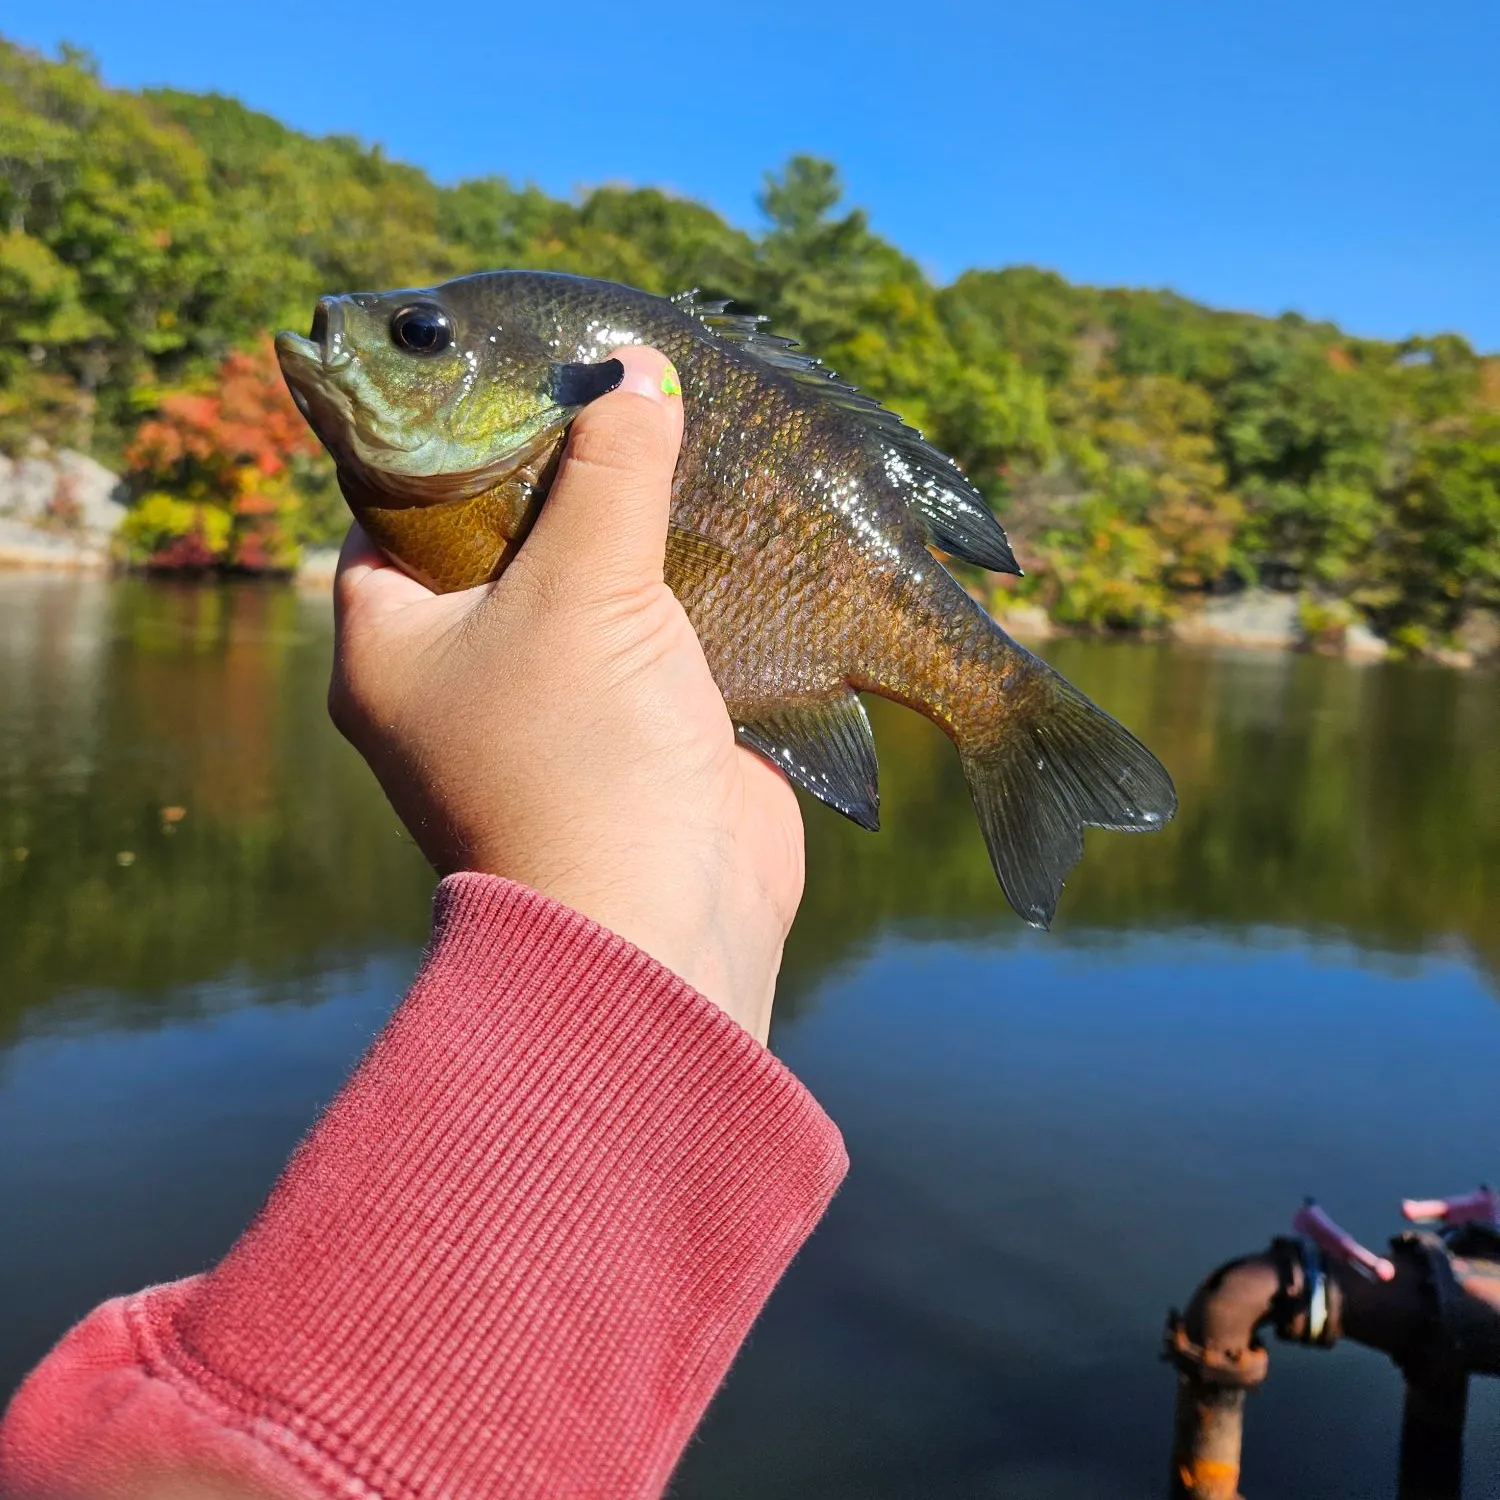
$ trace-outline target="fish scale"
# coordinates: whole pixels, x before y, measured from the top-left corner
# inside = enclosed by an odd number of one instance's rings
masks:
[[[1004,531],[958,468],[902,422],[752,319],[688,296],[665,300],[618,284],[552,273],[500,270],[430,288],[322,299],[314,325],[319,341],[281,333],[276,345],[290,389],[335,461],[345,498],[370,535],[400,566],[441,592],[496,578],[522,543],[550,485],[573,415],[620,378],[613,349],[651,343],[674,361],[682,389],[686,425],[674,482],[665,575],[693,624],[740,737],[810,793],[869,828],[879,826],[875,748],[858,692],[875,692],[928,715],[956,744],[1004,895],[1029,923],[1048,925],[1087,824],[1130,832],[1160,828],[1176,811],[1170,776],[1142,744],[1043,662],[1008,637],[934,556],[933,547],[988,568],[1018,572]],[[415,327],[423,347],[401,347]]]

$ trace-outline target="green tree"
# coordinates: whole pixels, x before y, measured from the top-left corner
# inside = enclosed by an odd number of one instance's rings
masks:
[[[1444,642],[1474,610],[1500,610],[1500,413],[1480,412],[1466,419],[1447,419],[1422,434],[1409,472],[1397,495],[1389,531],[1378,551],[1370,591],[1379,623],[1401,642],[1417,649]]]
[[[796,155],[762,183],[763,228],[747,234],[704,206],[651,188],[601,187],[570,201],[495,175],[446,187],[350,137],[310,138],[221,95],[109,90],[86,55],[67,51],[52,60],[0,40],[0,447],[15,449],[36,434],[119,462],[142,428],[207,397],[270,327],[302,325],[319,294],[427,283],[473,270],[522,265],[607,277],[666,294],[694,287],[756,314],[918,427],[959,461],[1008,524],[1030,576],[1021,586],[1067,622],[1093,628],[1147,627],[1168,619],[1203,590],[1244,580],[1301,590],[1330,618],[1366,617],[1412,651],[1441,647],[1473,612],[1494,609],[1500,549],[1494,502],[1500,367],[1452,333],[1388,343],[1289,314],[1274,319],[1207,308],[1168,291],[1088,288],[1036,267],[969,270],[941,288],[848,203],[832,163]],[[285,536],[322,534],[342,518],[325,470],[300,457],[292,467]],[[211,499],[186,470],[152,476],[157,530]]]

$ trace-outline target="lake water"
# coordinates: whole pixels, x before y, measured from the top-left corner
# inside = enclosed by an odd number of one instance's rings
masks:
[[[1183,813],[1161,837],[1092,834],[1052,935],[1030,934],[1002,907],[950,747],[924,720],[876,704],[886,831],[872,838],[820,807],[808,810],[810,891],[789,949],[775,1046],[844,1128],[854,1164],[847,1186],[770,1305],[677,1478],[680,1500],[1143,1500],[1163,1494],[1174,1377],[1156,1358],[1163,1318],[1216,1263],[1280,1233],[1308,1192],[1372,1243],[1394,1231],[1400,1195],[1464,1190],[1500,1169],[1500,681],[1433,668],[1116,644],[1061,643],[1047,653],[1082,687],[1140,733],[1176,774]],[[0,1392],[101,1298],[203,1268],[223,1252],[403,990],[425,932],[432,878],[322,710],[331,626],[325,601],[286,589],[188,589],[17,574],[0,579]],[[1251,1404],[1244,1489],[1251,1500],[1371,1500],[1392,1493],[1400,1381],[1383,1359],[1349,1345],[1321,1354],[1273,1346],[1271,1380]],[[1469,1494],[1500,1493],[1500,1400],[1481,1386],[1472,1405]]]

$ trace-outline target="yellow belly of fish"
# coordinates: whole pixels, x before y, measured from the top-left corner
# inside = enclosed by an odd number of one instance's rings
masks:
[[[370,538],[409,574],[436,592],[450,592],[490,581],[504,569],[529,530],[539,506],[535,477],[528,469],[475,496],[427,505],[384,507],[351,498],[351,507]]]

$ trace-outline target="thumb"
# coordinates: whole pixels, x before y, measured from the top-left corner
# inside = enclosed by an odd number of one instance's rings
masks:
[[[628,346],[612,353],[625,368],[620,386],[586,406],[573,421],[559,470],[525,547],[535,562],[573,573],[585,566],[590,577],[616,588],[661,581],[669,515],[672,479],[683,433],[683,404],[676,370],[664,355],[648,346]]]

